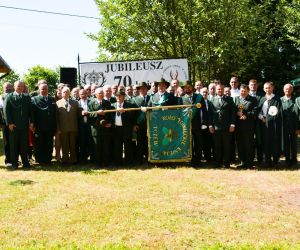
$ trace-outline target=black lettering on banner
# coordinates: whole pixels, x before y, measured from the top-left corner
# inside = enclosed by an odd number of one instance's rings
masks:
[[[118,71],[124,71],[124,65],[122,64],[118,64]]]
[[[149,70],[149,63],[147,62],[143,62],[143,69],[145,70]]]
[[[159,60],[158,65],[156,69],[163,69],[162,65],[161,67],[162,61],[160,61]]]
[[[131,86],[132,84],[132,80],[130,76],[129,75],[125,75],[127,76],[124,76],[123,81],[123,85],[126,86]]]
[[[142,67],[141,62],[136,62],[136,69],[134,70],[142,70]]]
[[[121,82],[122,78],[122,76],[114,76],[114,82],[115,82],[117,78],[118,80],[118,82],[116,82],[118,85],[119,86]]]
[[[150,70],[155,70],[156,66],[155,67],[155,62],[151,62],[150,65]]]

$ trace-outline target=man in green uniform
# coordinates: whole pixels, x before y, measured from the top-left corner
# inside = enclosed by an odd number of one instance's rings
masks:
[[[104,99],[104,93],[103,88],[97,88],[95,91],[96,98],[88,104],[88,110],[93,113],[90,114],[91,131],[93,140],[93,144],[95,155],[95,159],[96,163],[99,167],[103,166],[110,166],[111,162],[112,134],[112,118],[111,118],[114,113],[106,113],[103,111],[111,109],[111,105],[110,102]]]
[[[136,106],[126,101],[125,100],[125,92],[121,91],[116,92],[117,102],[112,104],[112,105],[117,111],[112,117],[114,127],[113,138],[114,156],[114,160],[116,165],[122,165],[123,163],[129,165],[133,163],[132,137],[133,130],[136,130],[136,111],[125,111],[124,109],[136,107]],[[124,163],[122,159],[123,151],[123,147],[124,146],[125,159]]]
[[[236,112],[234,103],[232,98],[224,95],[224,85],[220,84],[216,84],[216,95],[212,97],[211,101],[212,105],[211,106],[212,108],[209,115],[209,129],[213,136],[214,145],[215,151],[215,159],[217,167],[219,167],[223,164],[226,168],[230,168],[230,161],[231,151],[230,136],[235,130],[235,126]]]
[[[12,169],[18,169],[18,156],[21,156],[22,163],[24,168],[29,168],[30,166],[28,159],[28,132],[29,124],[31,116],[31,100],[28,94],[24,94],[23,90],[25,86],[25,83],[21,81],[16,81],[14,84],[15,91],[7,95],[4,104],[4,114],[5,120],[9,129],[9,136],[11,159]],[[33,127],[31,123],[30,125],[31,129]]]
[[[138,127],[137,134],[137,156],[138,164],[142,165],[145,159],[147,159],[148,153],[148,147],[147,130],[146,113],[142,111],[138,111],[137,122]],[[137,85],[138,92],[139,90],[139,95],[134,98],[134,102],[137,106],[138,107],[147,107],[150,99],[150,95],[146,94],[150,88],[151,87],[145,83],[147,82],[142,82]]]
[[[240,168],[253,168],[253,148],[254,140],[255,120],[257,116],[257,103],[256,98],[249,95],[249,87],[243,83],[240,87],[240,96],[235,97],[234,100],[236,107],[237,112],[236,127],[236,138],[239,158],[241,162]]]
[[[282,148],[281,140],[282,130],[282,104],[280,98],[273,93],[274,87],[272,82],[266,82],[264,85],[264,91],[266,94],[262,97],[258,106],[258,113],[259,113],[258,117],[262,123],[262,129],[263,149],[265,161],[266,166],[269,167],[276,166],[278,163],[280,155]]]
[[[32,119],[34,127],[34,150],[35,160],[39,163],[50,163],[52,159],[53,145],[53,140],[56,129],[56,103],[54,98],[48,95],[48,87],[47,83],[39,84],[39,95],[32,97]]]
[[[296,164],[297,164],[297,141],[298,119],[295,104],[295,98],[296,97],[292,96],[293,90],[293,86],[289,83],[284,85],[283,89],[284,93],[284,96],[280,98],[282,103],[283,123],[283,141],[284,147],[285,161],[287,166],[292,166]]]
[[[199,94],[193,93],[193,87],[190,81],[186,81],[184,86],[184,90],[186,94],[182,97],[182,104],[185,105],[195,104],[196,106],[198,103],[198,107],[194,107],[192,110],[192,119],[191,123],[192,127],[193,148],[192,163],[193,166],[198,167],[200,163],[202,157],[203,139],[203,134],[202,130],[207,129],[208,121],[208,115],[205,102],[201,94]]]

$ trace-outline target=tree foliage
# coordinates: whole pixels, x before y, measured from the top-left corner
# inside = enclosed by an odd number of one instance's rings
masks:
[[[9,82],[12,84],[14,84],[14,82],[20,79],[20,75],[13,70],[11,71],[10,71],[8,75],[7,75],[3,78],[0,80],[0,85],[2,86],[4,83]]]
[[[36,90],[38,81],[42,79],[44,79],[47,81],[49,89],[49,94],[53,94],[57,84],[59,80],[59,75],[57,70],[53,70],[42,66],[40,64],[29,69],[28,68],[28,72],[24,75],[24,80],[28,85],[30,91]]]
[[[300,74],[299,60],[300,52],[299,26],[300,20],[299,7],[299,0],[221,0],[217,1],[211,0],[132,0],[128,1],[120,0],[96,0],[100,13],[100,21],[101,27],[98,34],[91,34],[90,37],[99,42],[99,60],[147,59],[162,58],[175,58],[182,57],[188,59],[191,79],[201,78],[207,81],[218,78],[226,83],[231,75],[237,75],[244,81],[255,78],[261,81],[273,80],[277,83],[282,84]]]

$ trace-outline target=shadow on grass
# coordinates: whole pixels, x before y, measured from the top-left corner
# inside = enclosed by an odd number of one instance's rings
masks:
[[[30,180],[17,180],[9,182],[9,185],[14,186],[20,186],[31,185],[35,183],[34,181]]]
[[[157,168],[162,169],[168,169],[187,168],[199,170],[216,170],[239,171],[299,171],[299,164],[292,167],[289,167],[285,165],[284,161],[282,161],[275,167],[269,167],[265,165],[260,165],[254,168],[250,169],[243,169],[239,168],[235,165],[230,165],[233,167],[227,168],[217,168],[212,164],[201,163],[200,167],[194,167],[187,163],[150,163],[142,165],[138,165],[118,166],[108,166],[98,167],[97,165],[90,163],[82,163],[74,165],[62,165],[56,162],[52,162],[51,164],[47,165],[32,164],[32,167],[28,169],[21,168],[21,167],[14,171],[42,171],[65,172],[81,172],[87,175],[103,175],[107,174],[111,171],[126,170],[145,170]],[[5,169],[10,170],[9,168],[0,165],[0,169]]]

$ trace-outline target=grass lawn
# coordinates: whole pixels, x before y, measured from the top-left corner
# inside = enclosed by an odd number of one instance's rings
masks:
[[[0,167],[0,249],[103,249],[255,249],[300,249],[300,170],[261,171],[249,170],[239,171],[235,170],[195,169],[186,167],[130,169],[96,170],[89,166],[59,167],[54,165],[50,167],[36,167],[30,170],[9,171],[4,167]]]

